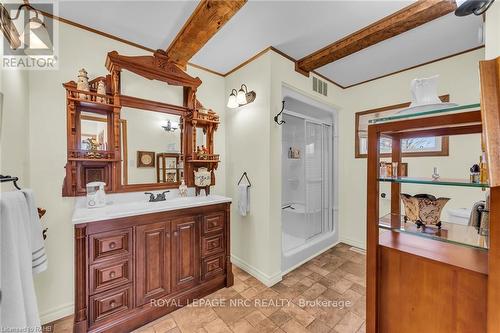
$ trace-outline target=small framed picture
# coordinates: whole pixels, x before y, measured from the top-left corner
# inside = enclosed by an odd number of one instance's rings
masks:
[[[140,168],[151,168],[155,167],[155,152],[143,151],[137,151],[137,167]]]

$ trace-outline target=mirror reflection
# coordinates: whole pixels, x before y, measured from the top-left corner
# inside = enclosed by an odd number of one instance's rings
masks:
[[[80,147],[82,150],[86,150],[90,151],[94,150],[107,150],[108,146],[108,129],[107,116],[101,114],[89,112],[80,112]]]
[[[122,181],[124,185],[131,184],[169,183],[174,184],[179,183],[182,176],[181,149],[181,120],[180,116],[159,112],[123,107],[121,111],[122,143],[122,171],[123,177]]]
[[[203,146],[207,146],[206,132],[206,128],[196,127],[196,146],[200,148]]]

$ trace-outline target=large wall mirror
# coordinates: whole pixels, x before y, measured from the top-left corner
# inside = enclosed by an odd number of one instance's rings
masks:
[[[183,174],[182,155],[182,118],[177,115],[127,107],[123,107],[121,111],[122,169],[122,185],[155,184],[162,183],[168,185],[178,185]]]

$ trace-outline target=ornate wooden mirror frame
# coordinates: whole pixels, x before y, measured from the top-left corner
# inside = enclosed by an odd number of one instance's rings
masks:
[[[180,148],[180,161],[183,165],[185,181],[188,186],[194,186],[194,170],[199,167],[206,167],[212,171],[212,185],[216,184],[213,172],[217,167],[219,156],[214,154],[213,135],[219,123],[218,115],[211,110],[206,110],[196,99],[196,92],[202,80],[190,76],[168,59],[164,51],[158,50],[151,56],[123,56],[114,51],[108,53],[105,66],[111,74],[89,81],[90,91],[77,90],[77,85],[73,80],[62,85],[66,88],[67,106],[67,153],[66,174],[62,190],[63,196],[77,196],[86,194],[85,184],[91,181],[105,181],[107,192],[121,192],[163,189],[177,187],[179,183],[158,183],[126,185],[122,184],[124,177],[122,173],[122,143],[121,138],[122,120],[120,116],[122,106],[149,111],[161,112],[180,116],[181,139]],[[183,87],[183,106],[180,106],[128,96],[121,94],[121,71],[125,69],[150,80],[158,80],[171,85]],[[80,113],[85,111],[106,115],[108,120],[107,135],[107,150],[82,150],[80,139]],[[207,154],[200,155],[196,150],[196,126],[203,128],[207,136]],[[98,81],[105,81],[107,94],[103,95],[97,93]]]

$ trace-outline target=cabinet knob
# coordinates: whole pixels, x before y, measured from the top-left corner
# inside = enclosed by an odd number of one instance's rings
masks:
[[[168,232],[166,232],[166,237],[169,238],[170,238],[170,233]]]
[[[110,242],[109,244],[109,248],[112,249],[114,249],[116,247],[116,243],[114,242]]]
[[[176,237],[178,236],[178,232],[176,230],[174,233],[175,238]]]
[[[109,273],[109,277],[111,278],[115,278],[116,274],[114,271],[112,271]]]
[[[113,308],[116,306],[116,302],[114,300],[110,302],[110,307]]]

